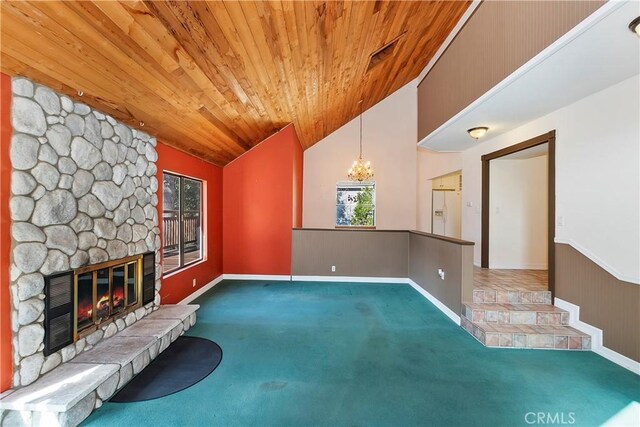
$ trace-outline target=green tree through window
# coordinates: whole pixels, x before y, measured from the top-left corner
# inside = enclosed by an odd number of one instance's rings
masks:
[[[337,185],[336,198],[336,226],[369,227],[375,226],[375,183],[360,183],[350,182]]]
[[[354,211],[351,223],[355,226],[374,226],[373,197],[373,187],[367,187],[357,195],[357,202]]]

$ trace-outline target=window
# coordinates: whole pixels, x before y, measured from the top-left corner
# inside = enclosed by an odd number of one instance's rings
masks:
[[[375,227],[375,183],[351,183],[340,183],[337,185],[336,212],[336,226],[355,227]]]
[[[203,259],[202,238],[202,181],[164,172],[163,177],[163,257],[164,261],[163,272],[165,274],[178,270]]]

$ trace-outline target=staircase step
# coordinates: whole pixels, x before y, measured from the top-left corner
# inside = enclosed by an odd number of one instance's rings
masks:
[[[569,325],[569,313],[550,304],[536,304],[484,303],[464,303],[464,309],[463,315],[472,322],[478,322],[508,324],[543,325]]]
[[[473,303],[503,303],[544,304],[552,304],[551,292],[546,290],[536,290],[518,289],[517,285],[506,289],[496,286],[495,288],[491,287],[476,287],[473,291]]]
[[[544,349],[579,350],[591,350],[591,337],[569,326],[553,325],[525,325],[503,324],[479,322],[475,323],[462,316],[460,325],[486,347],[513,348]]]

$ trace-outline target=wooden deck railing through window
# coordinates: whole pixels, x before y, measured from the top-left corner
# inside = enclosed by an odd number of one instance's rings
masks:
[[[163,252],[165,257],[179,254],[180,248],[180,224],[179,211],[175,210],[163,210],[163,228],[164,242]],[[200,247],[200,237],[201,223],[199,211],[184,211],[183,217],[184,249],[185,254],[192,252],[199,251]]]

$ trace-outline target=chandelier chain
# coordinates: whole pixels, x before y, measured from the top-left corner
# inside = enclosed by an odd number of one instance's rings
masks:
[[[363,113],[362,100],[360,100],[360,121],[359,119],[360,125],[359,144],[359,158],[362,159],[362,127]]]
[[[356,181],[360,182],[364,181],[368,181],[372,179],[374,175],[373,171],[371,167],[370,162],[365,162],[362,157],[362,149],[363,141],[362,143],[363,115],[363,111],[362,100],[358,103],[360,104],[359,133],[359,156],[348,171],[348,178],[352,181]]]

